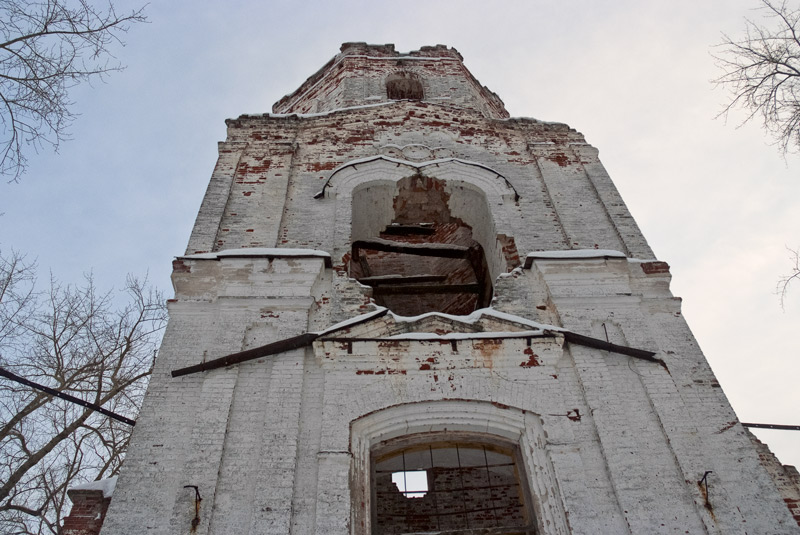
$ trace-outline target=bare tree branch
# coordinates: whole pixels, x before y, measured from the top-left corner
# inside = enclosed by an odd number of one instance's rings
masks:
[[[724,74],[713,81],[718,85],[725,87],[730,91],[729,102],[719,115],[726,118],[734,108],[742,108],[748,112],[743,124],[759,116],[763,127],[773,138],[783,154],[800,150],[800,4],[793,7],[790,0],[761,0],[762,9],[771,25],[767,27],[761,26],[747,18],[745,24],[745,36],[737,40],[725,34],[714,56]]]
[[[800,248],[794,249],[786,247],[790,254],[790,260],[792,263],[792,267],[790,273],[780,278],[776,287],[776,292],[780,297],[782,307],[784,307],[785,301],[791,284],[795,281],[800,280]]]
[[[19,375],[134,419],[153,365],[153,358],[165,320],[165,309],[160,295],[146,288],[146,281],[129,278],[127,284],[128,303],[119,308],[113,306],[111,295],[98,293],[89,277],[81,288],[62,284],[51,278],[49,291],[38,293],[33,289],[33,269],[16,254],[7,259],[0,255],[0,333],[9,333],[0,339],[0,365]],[[36,392],[16,383],[0,379],[0,533],[57,533],[62,517],[69,509],[66,489],[77,484],[115,474],[119,469],[130,435],[130,427],[86,408]],[[13,322],[13,328],[5,328],[4,320]]]
[[[100,8],[88,0],[0,0],[0,125],[2,132],[0,139],[0,174],[7,176],[10,181],[18,181],[26,169],[28,149],[39,150],[48,145],[56,151],[61,142],[68,138],[68,128],[75,117],[68,91],[77,84],[122,69],[111,53],[112,44],[121,44],[120,35],[128,31],[131,24],[145,21],[142,8],[119,14],[111,0],[103,0],[104,7]]]

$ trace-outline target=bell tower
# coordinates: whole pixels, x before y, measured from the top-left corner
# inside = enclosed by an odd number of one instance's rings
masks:
[[[335,57],[264,115],[245,115],[227,121],[227,133],[185,253],[175,259],[169,326],[102,533],[149,533],[346,535],[415,534],[798,533],[798,525],[727,400],[681,314],[681,300],[671,295],[669,266],[654,255],[599,160],[597,150],[568,125],[509,116],[501,99],[469,74],[458,51],[440,44],[401,54],[393,46],[346,42]]]

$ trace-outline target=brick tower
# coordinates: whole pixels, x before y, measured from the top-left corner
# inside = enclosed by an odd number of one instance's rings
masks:
[[[185,254],[175,259],[169,325],[125,464],[106,518],[103,534],[147,533],[351,535],[416,533],[487,534],[785,534],[799,532],[780,488],[760,462],[758,450],[736,417],[681,314],[681,300],[671,295],[669,265],[656,259],[599,160],[597,150],[568,125],[509,117],[501,99],[468,73],[457,50],[439,45],[401,55],[392,45],[350,44],[267,114],[232,118]]]

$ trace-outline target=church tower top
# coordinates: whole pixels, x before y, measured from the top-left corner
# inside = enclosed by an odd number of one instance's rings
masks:
[[[322,113],[337,109],[376,104],[394,100],[421,100],[447,106],[466,108],[478,111],[488,118],[505,118],[509,116],[501,99],[476,79],[463,64],[463,58],[457,50],[440,44],[405,53],[397,52],[393,44],[375,45],[359,42],[343,43],[339,53],[308,79],[295,91],[279,100],[273,107],[273,113]]]

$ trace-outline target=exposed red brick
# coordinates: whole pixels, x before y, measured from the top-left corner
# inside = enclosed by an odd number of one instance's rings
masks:
[[[173,272],[178,273],[191,273],[191,266],[187,265],[181,260],[173,260],[172,264]]]
[[[645,262],[641,263],[641,267],[645,274],[652,274],[669,273],[669,266],[666,262],[660,261],[656,261],[652,262]]]
[[[558,164],[559,166],[564,167],[568,166],[570,164],[570,160],[568,156],[562,152],[555,152],[546,158]]]
[[[111,498],[104,498],[102,490],[74,490],[69,492],[69,496],[73,503],[70,515],[66,517],[60,535],[99,535]]]
[[[541,364],[538,359],[538,355],[535,354],[531,348],[527,348],[522,352],[529,356],[528,360],[520,363],[520,367],[526,368],[540,366]]]
[[[307,167],[308,171],[317,172],[334,169],[339,164],[335,161],[330,161],[326,162],[316,162],[308,164]]]

